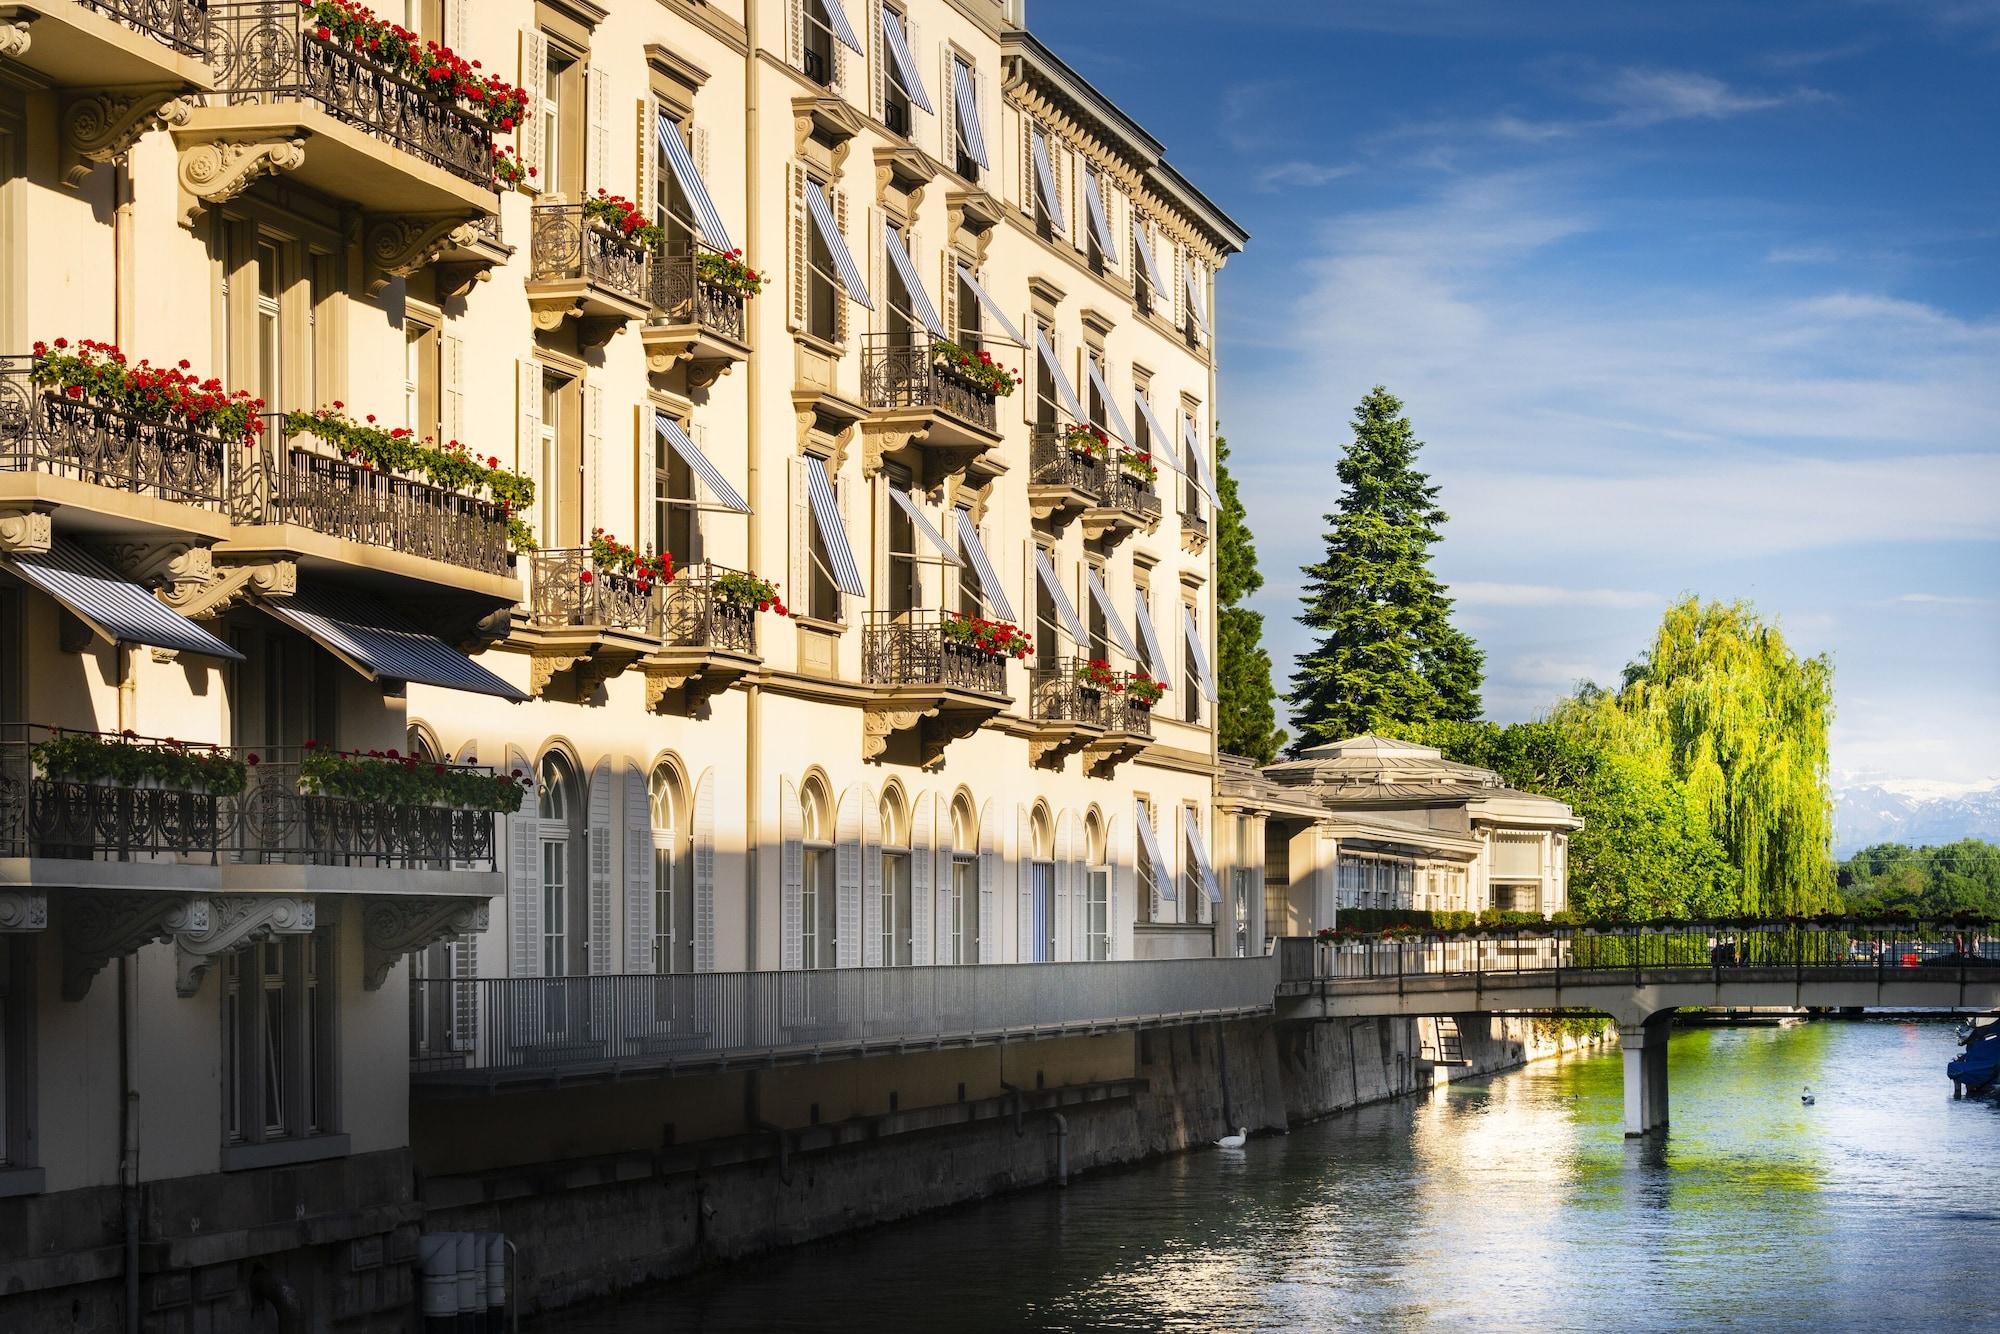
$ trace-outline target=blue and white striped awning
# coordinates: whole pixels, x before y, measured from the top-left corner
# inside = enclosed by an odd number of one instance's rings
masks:
[[[56,537],[47,553],[14,552],[0,558],[0,566],[62,605],[100,638],[112,644],[124,643],[240,661],[244,656],[195,622],[168,607],[141,586],[125,579],[73,541]],[[15,652],[20,645],[8,645],[7,652]]]
[[[1067,232],[1067,224],[1056,187],[1054,175],[1044,133],[1037,127],[1031,134],[1032,158],[1043,205],[1056,232]]]
[[[968,510],[961,507],[955,510],[959,549],[976,573],[982,595],[989,611],[1000,620],[1015,622],[1016,615],[1002,588],[997,572]]]
[[[1159,844],[1147,803],[1141,799],[1135,799],[1135,817],[1144,851],[1151,869],[1154,889],[1164,901],[1177,900],[1173,875]]]
[[[1039,355],[1050,373],[1057,392],[1058,403],[1074,423],[1083,424],[1090,420],[1069,382],[1052,345],[1049,341],[1044,330],[1038,327],[1035,336]]]
[[[823,460],[808,454],[804,460],[809,488],[811,514],[829,560],[828,573],[840,591],[853,596],[865,596],[865,587],[838,506],[837,500]]]
[[[1168,288],[1160,273],[1154,252],[1148,239],[1146,224],[1135,215],[1133,223],[1133,236],[1136,250],[1148,283],[1151,288],[1154,300],[1163,300],[1169,296]]]
[[[1090,382],[1097,391],[1105,420],[1096,423],[1122,442],[1130,444],[1133,438],[1133,434],[1123,415],[1115,406],[1115,400],[1096,358],[1086,355],[1086,368]]]
[[[1183,603],[1184,634],[1187,648],[1193,659],[1205,698],[1212,703],[1218,699],[1217,687],[1208,658],[1202,646],[1200,632],[1191,609]]]
[[[874,304],[864,279],[837,223],[830,203],[818,182],[807,178],[805,183],[808,208],[815,226],[832,257],[846,294],[868,309],[874,310]]]
[[[1204,889],[1211,904],[1219,904],[1222,898],[1218,882],[1201,834],[1198,820],[1193,808],[1183,806],[1182,811],[1182,824],[1187,843],[1195,859]]]
[[[974,81],[971,69],[961,61],[954,60],[954,95],[960,133],[966,154],[982,169],[990,169],[990,163],[977,104]]]
[[[672,170],[690,204],[703,239],[718,251],[728,253],[734,251],[734,246],[678,127],[667,116],[657,117],[656,129],[658,140]]]
[[[1025,339],[999,303],[981,284],[968,266],[961,261],[956,272],[974,294],[980,306],[988,317],[993,320],[1013,343],[1025,347]]]
[[[883,224],[885,249],[909,296],[913,314],[935,337],[944,338],[948,336],[934,305],[929,297],[905,242],[894,225],[885,219]]]
[[[844,0],[823,0],[829,24],[836,39],[858,54],[866,54],[857,32],[851,23],[844,7]]]
[[[1191,262],[1183,270],[1184,284],[1190,304],[1190,312],[1202,337],[1209,335],[1209,327],[1203,295],[1195,275],[1195,267]]]
[[[417,628],[384,604],[362,594],[302,586],[293,595],[261,597],[256,604],[275,619],[311,639],[371,681],[424,684],[522,702],[529,696],[433,635]]]
[[[1197,484],[1213,505],[1220,505],[1218,490],[1206,460],[1206,452],[1200,440],[1192,418],[1183,411],[1180,418],[1182,427],[1182,444]]]
[[[740,514],[751,514],[751,507],[674,418],[655,410],[656,430],[721,505]]]
[[[1149,609],[1146,589],[1134,588],[1134,613],[1145,655],[1142,661],[1155,678],[1163,678],[1167,674],[1166,659]]]
[[[1161,424],[1145,395],[1135,390],[1135,404],[1139,415],[1146,425],[1148,430],[1150,448],[1155,457],[1177,471],[1185,471],[1172,435]]]
[[[1138,649],[1131,636],[1127,631],[1098,570],[1094,567],[1086,566],[1086,579],[1089,590],[1106,620],[1107,634],[1127,658],[1135,662],[1139,659]]]
[[[890,498],[911,521],[915,529],[943,559],[944,563],[957,567],[963,565],[959,556],[937,527],[921,511],[907,492],[898,487],[891,487],[888,492]],[[892,555],[914,557],[916,553],[891,552]]]
[[[894,11],[885,6],[881,10],[881,21],[884,39],[892,58],[892,71],[910,101],[927,113],[935,114],[935,110],[929,99],[900,19]]]
[[[1037,546],[1034,553],[1037,573],[1054,606],[1059,622],[1077,645],[1088,646],[1089,636],[1044,550]]]
[[[1084,172],[1084,191],[1088,224],[1106,263],[1115,267],[1119,262],[1119,255],[1108,220],[1108,215],[1095,172]]]

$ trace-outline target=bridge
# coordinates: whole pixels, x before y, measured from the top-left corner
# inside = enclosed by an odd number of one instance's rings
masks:
[[[1617,1021],[1623,1053],[1626,1134],[1645,1134],[1668,1126],[1666,1043],[1674,1011],[1681,1007],[1795,1007],[1811,1009],[1991,1009],[2000,1006],[2000,939],[1987,924],[1917,923],[1877,924],[1772,921],[1644,927],[1567,927],[1287,939],[1279,942],[1278,1017],[1293,1019],[1499,1013],[1594,1012]]]

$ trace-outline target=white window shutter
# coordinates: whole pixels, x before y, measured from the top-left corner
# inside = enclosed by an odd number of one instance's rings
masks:
[[[603,67],[593,64],[586,69],[587,130],[586,141],[586,188],[603,188],[614,194],[623,194],[620,184],[613,179],[609,149],[611,108],[610,81]]]
[[[526,791],[520,809],[507,818],[510,867],[508,890],[509,922],[509,975],[522,978],[541,975],[542,895],[538,805],[538,791]],[[505,753],[509,772],[533,773],[523,753],[511,748]]]
[[[859,967],[862,961],[862,816],[863,794],[861,784],[849,786],[837,809],[835,835],[835,867],[837,902],[837,965],[844,968]]]
[[[1073,911],[1080,882],[1075,877],[1071,854],[1073,833],[1071,815],[1066,810],[1058,816],[1053,850],[1055,885],[1055,949],[1053,957],[1062,962],[1078,957],[1075,947],[1077,935]]]
[[[979,963],[992,963],[998,960],[996,900],[1001,861],[1000,842],[995,804],[990,798],[982,809],[980,819],[981,831],[977,865],[979,930]]]
[[[606,466],[603,418],[603,390],[598,384],[586,383],[584,387],[585,446],[583,453],[583,466],[587,475],[585,493],[589,499],[589,512],[584,526],[586,541],[591,528],[606,527],[607,510],[603,491]]]
[[[594,974],[613,972],[613,838],[612,767],[608,758],[599,761],[591,775],[588,808],[588,855],[589,899],[587,957],[589,971]]]
[[[933,849],[933,802],[929,794],[920,794],[914,797],[910,839],[912,959],[913,965],[926,966],[933,963],[934,854]]]
[[[1033,159],[1033,141],[1038,127],[1029,115],[1022,113],[1018,116],[1020,126],[1019,147],[1016,172],[1019,208],[1023,214],[1032,217],[1036,211],[1036,193],[1038,186]]]
[[[889,306],[883,268],[886,261],[886,252],[884,223],[871,205],[864,209],[864,229],[862,233],[865,247],[862,256],[864,275],[871,293],[878,294],[878,308],[874,315],[880,331],[888,330]]]
[[[708,130],[700,125],[691,123],[688,128],[692,156],[697,170],[701,175],[705,183],[711,182],[713,178],[710,160],[710,136]]]
[[[455,333],[445,332],[440,335],[440,420],[438,428],[445,444],[464,439],[463,405],[464,397],[462,340]]]
[[[660,153],[656,128],[659,122],[659,107],[656,99],[649,94],[637,100],[635,171],[637,194],[635,201],[649,219],[660,220],[661,212],[658,170]]]
[[[841,188],[829,186],[827,191],[837,230],[843,239],[848,240],[850,250],[853,233],[849,225],[847,192]],[[836,341],[844,345],[847,341],[850,333],[851,309],[856,304],[851,295],[843,290],[840,298],[836,303],[837,314]],[[870,249],[879,251],[881,247],[877,245]],[[836,52],[840,49],[840,43],[835,43]]]
[[[549,186],[548,175],[546,123],[542,113],[547,90],[548,39],[537,27],[529,26],[522,29],[520,35],[520,85],[525,92],[529,115],[517,134],[518,148],[526,164],[535,172],[524,183],[530,191],[538,191]]]
[[[651,802],[646,773],[628,759],[623,769],[624,795],[623,881],[625,938],[623,971],[631,975],[654,972],[653,939],[655,934],[654,849]]]
[[[804,64],[805,0],[787,0],[787,62],[793,69],[802,69]]]
[[[862,859],[862,966],[879,967],[884,964],[882,945],[883,934],[880,814],[874,791],[864,788],[862,795],[861,855]]]
[[[1033,876],[1034,856],[1032,819],[1028,806],[1017,804],[1017,833],[1015,859],[1017,878],[1017,938],[1015,958],[1018,962],[1034,961],[1033,898]]]
[[[713,972],[717,968],[715,931],[716,829],[716,781],[712,769],[703,774],[697,786],[694,801],[692,839],[694,914],[694,967],[697,972]]]
[[[938,85],[940,92],[936,122],[938,133],[937,160],[952,170],[956,169],[957,118],[955,84],[955,62],[951,44],[942,40],[939,44]],[[913,39],[911,43],[913,53],[918,49],[918,45]]]
[[[803,939],[803,812],[798,791],[789,779],[781,779],[780,798],[781,876],[781,969],[798,970],[804,968]]]
[[[785,592],[802,608],[810,608],[812,521],[810,507],[809,484],[804,460],[795,458],[790,461],[791,535],[789,546],[789,584]]]
[[[468,60],[472,58],[471,41],[470,8],[471,0],[447,0],[444,32],[438,39],[441,45],[453,48],[455,52]]]
[[[518,417],[516,451],[516,467],[540,488],[539,459],[542,372],[538,363],[531,359],[524,359],[517,364]]]
[[[789,210],[787,273],[789,290],[788,312],[790,329],[795,332],[806,330],[808,323],[810,237],[805,189],[807,177],[803,169],[795,163],[787,165]]]
[[[886,41],[880,39],[882,27],[881,0],[863,0],[863,22],[869,27],[863,38],[871,53],[868,63],[871,85],[870,114],[878,120],[884,119],[887,105],[887,66],[890,56]]]

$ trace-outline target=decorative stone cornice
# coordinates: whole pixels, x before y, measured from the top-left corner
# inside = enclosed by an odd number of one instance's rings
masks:
[[[88,992],[93,976],[111,959],[132,953],[145,945],[171,937],[183,931],[204,931],[211,921],[209,903],[205,897],[177,894],[110,891],[82,891],[64,894],[62,904],[63,967],[61,994],[65,1001],[80,1001]]]
[[[190,619],[214,617],[245,603],[254,595],[289,596],[297,591],[297,567],[294,561],[282,560],[274,562],[225,566],[202,582],[175,582],[160,590],[161,601]]]
[[[44,931],[48,924],[48,901],[45,893],[26,891],[0,891],[0,934]]]
[[[862,114],[836,94],[793,98],[795,145],[794,153],[800,160],[815,163],[837,178],[841,172],[854,138],[868,128],[868,122]]]
[[[489,903],[485,899],[417,897],[371,897],[363,907],[364,990],[379,990],[395,963],[408,954],[438,942],[485,931],[489,923]]]
[[[9,23],[0,24],[0,57],[19,59],[25,56],[31,45],[29,26],[26,21],[17,21]]]
[[[157,129],[186,125],[193,115],[193,104],[175,88],[95,91],[66,99],[61,110],[62,178],[65,186],[80,187],[96,165],[118,160],[145,134]]]
[[[202,209],[237,197],[260,177],[296,170],[305,162],[305,138],[277,136],[244,140],[211,140],[181,145],[177,177],[182,192],[182,224],[191,228]]]
[[[49,551],[52,544],[52,520],[49,512],[36,509],[0,509],[0,552],[12,554],[41,554]]]
[[[449,250],[461,243],[462,233],[473,225],[462,212],[438,215],[384,215],[370,217],[365,224],[363,244],[368,295],[375,296],[395,278],[407,278],[439,260]]]
[[[310,934],[317,924],[314,899],[289,894],[213,895],[207,901],[207,920],[198,926],[192,924],[171,932],[176,948],[176,994],[185,999],[197,994],[202,980],[215,958],[232,950],[276,936]]]
[[[919,727],[925,719],[936,718],[939,714],[938,706],[927,707],[868,707],[864,714],[863,761],[880,759],[887,749],[890,736]]]
[[[874,154],[876,169],[876,195],[878,206],[908,222],[917,216],[926,187],[937,174],[938,168],[931,158],[920,150],[905,146],[876,147]],[[892,198],[897,194],[903,195],[906,205]]]
[[[111,565],[134,582],[155,590],[173,590],[188,598],[216,579],[216,573],[211,549],[181,541],[106,543],[100,549]]]

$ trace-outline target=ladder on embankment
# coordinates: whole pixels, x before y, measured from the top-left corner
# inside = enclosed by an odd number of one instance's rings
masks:
[[[1432,1019],[1436,1045],[1427,1044],[1423,1053],[1424,1062],[1433,1066],[1466,1067],[1471,1064],[1463,1055],[1462,1036],[1453,1016],[1441,1015]]]

